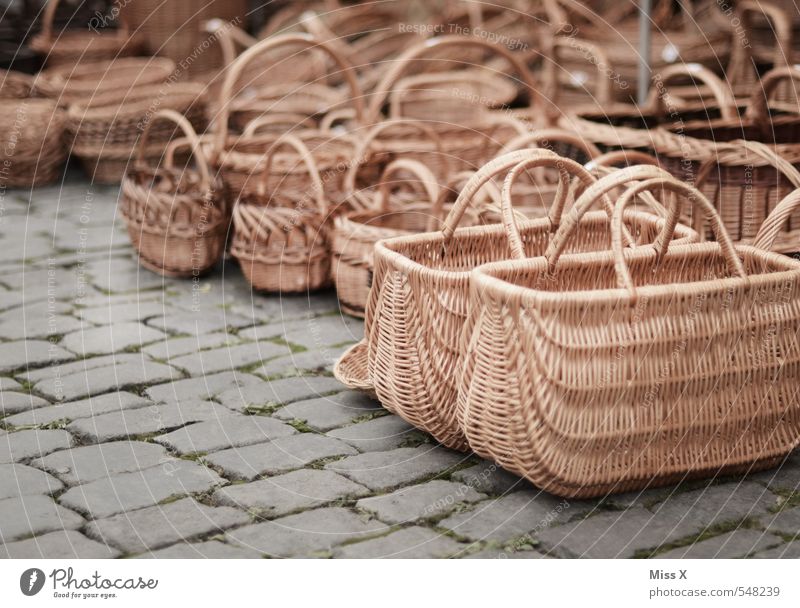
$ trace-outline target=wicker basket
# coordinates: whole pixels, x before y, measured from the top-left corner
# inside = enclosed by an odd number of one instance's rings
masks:
[[[614,212],[612,252],[560,256],[582,214],[605,184],[599,183],[585,193],[552,240],[544,258],[486,266],[473,273],[470,322],[464,333],[467,356],[460,383],[459,418],[473,448],[547,491],[569,497],[588,497],[680,482],[691,478],[748,472],[778,464],[800,441],[800,412],[796,397],[800,368],[800,347],[795,337],[800,327],[800,262],[749,246],[733,245],[711,203],[695,189],[672,178],[658,178],[635,185],[619,201]],[[677,207],[653,246],[623,251],[619,234],[625,206],[637,192],[649,190],[674,192],[701,206],[710,219],[719,242],[670,245],[669,235],[679,212]]]
[[[33,90],[33,77],[24,73],[8,70],[0,70],[0,98],[5,99],[22,99],[31,97]]]
[[[68,150],[64,135],[65,121],[64,113],[51,100],[37,99],[0,99],[0,128],[0,144],[4,153],[4,159],[0,166],[0,192],[9,187],[37,187],[55,181],[61,174]]]
[[[136,162],[123,179],[121,189],[121,213],[126,222],[129,236],[143,266],[162,275],[177,277],[195,277],[206,273],[220,260],[224,251],[230,216],[221,180],[213,178],[192,125],[185,117],[172,110],[159,110],[148,122],[141,136]],[[147,164],[148,139],[155,123],[167,121],[177,124],[187,138],[177,142],[189,146],[194,155],[196,169],[173,167],[174,148],[166,155],[164,165],[155,168]]]
[[[479,189],[494,176],[508,170],[525,160],[523,170],[534,170],[539,166],[558,167],[577,178],[583,186],[596,181],[584,168],[573,161],[541,149],[512,152],[496,159],[479,170],[462,191],[441,232],[398,238],[376,244],[374,255],[375,270],[366,311],[365,335],[368,345],[368,375],[383,405],[415,425],[428,431],[440,442],[457,449],[466,449],[466,441],[456,421],[456,375],[462,356],[459,340],[466,319],[470,270],[483,263],[542,254],[559,219],[568,194],[579,194],[579,189],[567,188],[552,209],[550,217],[524,222],[518,236],[509,200],[505,200],[504,226],[495,225],[463,228],[454,234],[455,226]],[[593,251],[610,247],[607,223],[594,218],[575,245],[576,251]],[[639,214],[633,231],[644,235],[644,239],[665,220],[649,214]],[[683,238],[695,234],[688,229],[680,232]],[[664,172],[649,166],[650,171]]]
[[[124,19],[120,20],[118,29],[105,29],[99,30],[91,28],[71,30],[58,33],[53,32],[54,18],[60,0],[49,0],[44,12],[41,31],[29,41],[29,47],[43,56],[48,67],[63,65],[73,68],[79,63],[136,55],[142,48],[141,37],[132,35]],[[108,11],[110,15],[113,8]]]
[[[287,134],[277,139],[267,152],[265,167],[255,193],[244,193],[239,196],[233,210],[234,235],[230,252],[238,261],[249,283],[258,291],[286,293],[301,293],[326,287],[330,281],[330,253],[325,232],[325,223],[331,202],[325,199],[325,188],[312,154],[303,141],[293,135]],[[292,147],[305,165],[306,182],[299,189],[278,183],[268,190],[267,183],[272,174],[272,164],[276,151],[282,147]]]
[[[121,93],[114,91],[94,96],[89,101],[72,104],[67,111],[67,127],[72,137],[72,153],[81,159],[88,173],[96,183],[119,183],[134,153],[141,131],[158,109],[174,110],[187,116],[195,131],[202,131],[206,126],[205,104],[203,96],[204,87],[200,84],[173,82],[132,88]],[[158,158],[163,152],[164,143],[171,133],[171,129],[164,123],[158,128],[151,130],[148,138],[150,149],[141,152],[145,159]]]
[[[379,240],[435,229],[435,220],[438,214],[439,189],[436,178],[423,164],[413,160],[399,159],[389,164],[380,179],[378,199],[371,209],[361,212],[341,214],[335,218],[331,235],[331,248],[333,255],[333,276],[341,309],[347,314],[363,318],[373,271],[372,253],[375,243]],[[392,200],[390,189],[399,179],[407,176],[423,187],[425,196],[420,200],[419,194],[412,192],[411,200]],[[406,192],[404,199],[410,198]]]
[[[175,63],[168,59],[158,58],[122,58],[109,61],[102,61],[50,68],[39,73],[34,80],[34,91],[38,94],[50,98],[65,107],[73,103],[87,100],[99,95],[112,92],[123,94],[127,91],[133,91],[140,87],[166,82],[176,69]]]

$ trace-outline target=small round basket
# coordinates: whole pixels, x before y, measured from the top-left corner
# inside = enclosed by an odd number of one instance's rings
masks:
[[[126,222],[131,242],[138,253],[141,265],[162,275],[176,277],[191,277],[203,275],[216,264],[223,255],[229,222],[228,206],[221,180],[212,178],[208,163],[203,155],[199,140],[189,121],[183,116],[172,110],[159,110],[148,123],[142,135],[137,160],[124,177],[121,188],[121,212]],[[171,143],[161,167],[150,166],[146,160],[147,143],[154,124],[159,121],[163,123],[168,121],[177,125],[186,137]],[[196,168],[175,168],[173,161],[177,146],[189,146],[193,154]]]
[[[3,110],[0,114],[0,144],[4,153],[4,159],[0,166],[0,190],[10,187],[37,187],[54,181],[60,176],[68,151],[64,135],[65,122],[64,113],[51,100],[37,99],[7,99],[2,102]]]

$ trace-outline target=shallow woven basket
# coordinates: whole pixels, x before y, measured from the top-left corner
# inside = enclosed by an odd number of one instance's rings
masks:
[[[27,74],[11,70],[0,70],[0,98],[5,99],[23,99],[31,96],[33,89],[33,77]]]
[[[424,165],[416,161],[399,158],[388,165],[380,179],[379,192],[374,205],[369,210],[340,214],[334,218],[331,234],[332,270],[340,306],[345,313],[363,318],[373,271],[372,253],[376,242],[383,239],[410,234],[434,228],[438,213],[439,189],[436,178]],[[391,197],[391,188],[399,183],[403,185],[404,177],[407,185],[412,180],[423,187],[425,195],[421,201],[416,195],[410,200],[396,200]]]
[[[132,158],[141,132],[158,109],[174,110],[187,117],[195,131],[202,131],[206,125],[206,108],[203,95],[204,87],[197,83],[174,82],[139,87],[121,92],[109,92],[92,97],[89,101],[72,104],[67,111],[67,127],[72,139],[72,153],[81,159],[88,173],[96,183],[118,183],[124,174],[126,167]],[[144,159],[158,158],[163,152],[164,145],[173,130],[166,122],[161,121],[160,126],[151,130],[148,138],[150,149],[143,151]]]
[[[174,62],[164,58],[135,58],[131,57],[98,62],[82,62],[78,65],[65,65],[47,69],[36,75],[34,82],[34,89],[36,93],[54,100],[59,104],[66,107],[72,103],[83,101],[104,93],[132,91],[139,87],[166,82],[177,68]]]
[[[240,194],[233,208],[234,234],[230,252],[238,261],[246,278],[253,288],[260,291],[286,293],[299,293],[320,289],[330,283],[330,253],[325,232],[325,224],[330,203],[325,197],[324,185],[313,156],[302,140],[289,133],[277,139],[267,152],[265,168],[255,192]],[[307,182],[299,191],[278,183],[269,191],[267,185],[276,149],[287,146],[293,148],[306,166]]]
[[[0,190],[4,191],[7,187],[36,187],[55,181],[61,174],[68,151],[64,136],[65,122],[64,113],[51,100],[37,99],[1,99],[0,104],[0,143],[4,158],[0,166]]]
[[[206,273],[220,260],[224,251],[230,216],[221,180],[213,178],[192,125],[185,117],[172,110],[160,110],[149,120],[140,140],[137,159],[122,181],[120,202],[122,215],[126,222],[129,236],[143,266],[162,275],[177,277],[195,277]],[[194,155],[196,168],[173,166],[174,146],[166,156],[162,167],[153,167],[147,163],[148,139],[155,123],[168,121],[178,125],[186,139],[175,141],[189,147]]]
[[[731,92],[716,76],[698,65],[670,67],[661,73],[653,103],[646,111],[609,112],[604,115],[588,113],[566,118],[561,122],[565,127],[574,129],[603,149],[627,148],[646,149],[656,156],[662,165],[680,180],[696,184],[715,205],[725,224],[726,230],[736,242],[751,242],[760,225],[779,201],[800,184],[800,178],[788,165],[800,166],[800,112],[787,113],[772,108],[768,101],[779,84],[787,79],[800,80],[800,70],[789,68],[772,70],[762,78],[762,87],[755,91],[745,113],[739,109]],[[715,93],[715,103],[694,111],[674,108],[666,86],[672,79],[691,77]],[[796,251],[800,244],[781,238],[785,252]],[[800,212],[786,226],[790,232],[800,227]],[[638,125],[639,129],[624,125]]]
[[[467,356],[460,384],[459,417],[472,448],[551,493],[571,497],[590,497],[685,481],[692,478],[749,472],[778,464],[800,441],[800,412],[796,393],[800,374],[800,345],[795,338],[800,327],[800,262],[753,247],[733,244],[712,205],[701,193],[673,178],[658,178],[638,184],[619,200],[613,218],[613,252],[560,256],[581,215],[602,187],[587,190],[559,230],[543,258],[491,265],[473,272],[470,322],[464,333]],[[719,242],[670,245],[669,235],[678,215],[677,207],[653,246],[623,251],[619,232],[625,206],[636,193],[646,189],[675,192],[700,206],[710,219]]]
[[[463,355],[458,341],[466,318],[470,270],[483,263],[543,254],[554,228],[559,224],[562,209],[569,195],[577,194],[581,190],[567,186],[574,175],[582,188],[595,181],[594,177],[576,163],[545,150],[522,150],[499,157],[478,171],[463,189],[441,231],[378,242],[374,252],[374,276],[366,311],[365,338],[368,344],[368,375],[383,406],[428,432],[445,445],[458,449],[466,449],[466,441],[456,421],[456,375]],[[505,200],[504,225],[470,227],[454,232],[458,221],[481,187],[494,176],[515,167],[523,161],[522,170],[535,169],[540,166],[561,167],[566,184],[549,217],[525,222],[516,233],[510,201]],[[595,217],[574,243],[575,251],[591,251],[610,247],[608,225]],[[632,226],[633,232],[646,241],[664,220],[649,214],[639,214]],[[689,237],[695,233],[687,229],[680,232],[681,237]]]
[[[41,55],[49,67],[64,65],[75,68],[75,64],[138,54],[142,47],[142,42],[140,38],[131,34],[126,24],[121,20],[117,29],[93,29],[89,27],[54,33],[53,29],[55,14],[60,0],[48,0],[42,19],[42,29],[38,34],[30,39],[29,47]]]
[[[350,87],[353,107],[359,122],[363,123],[364,107],[363,96],[352,67],[331,47],[305,34],[287,34],[258,42],[237,58],[225,72],[219,99],[219,112],[215,117],[215,128],[208,152],[213,166],[221,172],[229,192],[235,197],[242,192],[253,191],[255,180],[251,180],[251,176],[262,173],[264,165],[264,152],[275,139],[269,135],[253,135],[252,130],[239,136],[229,135],[227,127],[241,76],[252,62],[270,51],[288,46],[319,50],[328,54],[338,64]],[[347,135],[321,132],[310,134],[313,138],[319,135],[324,141],[307,142],[315,156],[317,166],[323,175],[328,197],[340,192],[346,163],[352,155],[354,143]],[[298,174],[301,182],[296,185],[298,189],[309,183],[305,172]],[[292,153],[289,164],[296,168],[300,167],[296,154]],[[276,170],[280,173],[285,172],[279,157],[276,161]],[[264,137],[273,140],[265,142]]]

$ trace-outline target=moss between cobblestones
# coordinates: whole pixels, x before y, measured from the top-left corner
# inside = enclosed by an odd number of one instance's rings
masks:
[[[691,545],[740,529],[763,529],[757,520],[751,517],[741,519],[725,521],[714,524],[706,528],[698,534],[685,537],[662,545],[656,548],[652,549],[637,550],[632,557],[635,559],[644,559],[656,557],[671,550]]]
[[[306,420],[295,419],[287,423],[301,433],[314,433],[315,431],[308,425]]]
[[[348,425],[349,426],[361,423],[368,422],[375,419],[383,417],[389,414],[388,410],[381,409],[377,409],[352,419]]]
[[[781,489],[776,489],[772,492],[778,495],[778,503],[768,509],[772,513],[777,513],[784,510],[800,506],[800,491]]]

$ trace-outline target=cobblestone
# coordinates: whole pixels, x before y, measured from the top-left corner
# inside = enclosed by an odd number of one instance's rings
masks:
[[[379,410],[380,406],[377,402],[362,394],[352,391],[344,391],[333,396],[295,402],[277,411],[274,416],[284,420],[299,420],[304,422],[313,429],[323,432],[352,423]]]
[[[60,403],[7,417],[3,422],[15,426],[31,426],[52,424],[57,421],[69,421],[96,416],[112,412],[122,411],[150,405],[151,401],[125,391],[121,392],[110,393],[77,401]]]
[[[209,420],[180,429],[156,438],[155,441],[181,454],[208,453],[228,448],[245,446],[291,435],[296,432],[292,427],[269,417],[231,415],[217,420]]]
[[[170,360],[170,364],[186,371],[192,375],[200,375],[232,370],[244,367],[275,357],[286,354],[288,347],[268,342],[262,342],[237,345],[202,351],[181,356]]]
[[[227,390],[219,394],[216,398],[220,403],[233,410],[242,411],[248,408],[269,408],[288,403],[334,392],[341,392],[343,387],[333,378],[321,376],[299,376],[290,378],[269,381]]]
[[[16,413],[33,410],[50,404],[49,402],[41,398],[25,393],[5,391],[0,393],[0,416],[4,416]]]
[[[342,428],[329,431],[326,435],[341,439],[363,452],[378,451],[386,451],[403,446],[410,439],[420,435],[412,426],[398,416],[390,415],[377,418]]]
[[[21,430],[23,431],[11,432],[0,436],[0,463],[18,462],[48,454],[57,450],[71,447],[73,439],[65,430]]]
[[[62,489],[63,485],[59,480],[44,472],[32,467],[20,464],[0,464],[0,500],[26,495],[41,494],[52,494]]]
[[[58,345],[44,340],[26,340],[22,341],[14,341],[0,344],[0,373],[5,373],[22,368],[36,367],[47,364],[73,359],[74,355]]]
[[[263,556],[258,552],[213,540],[199,543],[180,543],[169,547],[135,556],[139,558],[164,559],[259,559]]]
[[[173,401],[185,401],[193,399],[208,400],[228,390],[242,388],[252,385],[261,385],[263,381],[255,376],[241,372],[223,372],[204,376],[200,379],[191,378],[154,386],[147,389],[144,393],[151,399],[162,402]]]
[[[138,349],[142,346],[164,338],[166,334],[136,322],[123,322],[71,333],[62,338],[61,344],[67,349],[81,356],[119,352],[134,348]]]
[[[418,527],[412,527],[397,531],[382,537],[346,545],[335,550],[334,556],[345,558],[364,558],[368,559],[385,558],[420,559],[455,557],[467,547],[448,537],[427,529]]]
[[[0,500],[0,542],[5,543],[23,539],[33,535],[38,535],[58,530],[72,530],[80,528],[84,522],[83,518],[76,513],[55,503],[50,497],[41,495],[30,495]]]
[[[503,495],[513,491],[522,490],[532,488],[528,482],[512,474],[505,471],[495,464],[488,461],[482,461],[481,463],[472,467],[455,472],[452,478],[478,491],[494,495]]]
[[[112,547],[89,539],[79,532],[72,530],[59,530],[31,538],[2,545],[0,543],[0,558],[9,559],[105,559],[118,557],[121,553]]]
[[[453,510],[457,507],[482,500],[486,496],[465,485],[441,480],[434,480],[424,484],[402,488],[389,494],[360,500],[357,504],[359,508],[372,513],[382,521],[395,524],[412,522],[422,519],[436,518]]]
[[[742,558],[759,551],[774,547],[783,543],[781,539],[773,535],[756,530],[741,529],[726,533],[706,540],[658,554],[657,557],[661,559],[693,559]]]

